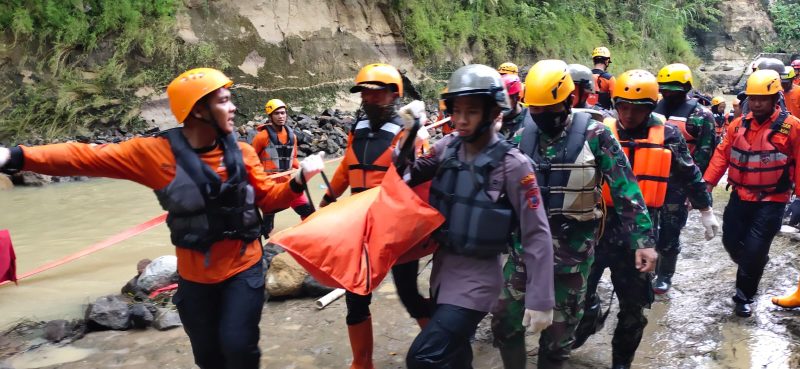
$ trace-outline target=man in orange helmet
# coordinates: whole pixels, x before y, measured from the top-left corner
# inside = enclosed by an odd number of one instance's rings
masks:
[[[666,124],[663,116],[653,113],[658,96],[658,84],[655,76],[645,70],[631,70],[620,75],[613,91],[614,105],[619,119],[607,118],[604,122],[618,140],[629,161],[636,177],[653,224],[657,224],[660,211],[664,204],[668,178],[675,177],[680,185],[687,188],[688,197],[694,208],[701,209],[701,220],[706,232],[706,240],[714,237],[719,226],[711,208],[711,196],[706,190],[701,173],[693,161],[682,135],[677,128]],[[639,244],[631,244],[629,229],[621,221],[616,211],[608,211],[605,230],[596,247],[595,261],[592,266],[588,281],[586,314],[578,327],[575,346],[581,346],[597,325],[599,302],[597,287],[605,268],[611,269],[611,280],[620,302],[617,325],[612,341],[612,369],[630,368],[647,322],[643,310],[653,302],[650,271],[654,269],[654,255],[645,263],[631,255],[634,250],[645,248],[654,253],[652,248],[655,244],[653,237],[641,240]],[[602,191],[606,206],[613,207],[617,200],[607,184]]]
[[[594,85],[596,93],[596,98],[593,94],[589,99],[588,103],[591,105],[597,105],[604,109],[609,110],[612,108],[611,94],[615,85],[615,78],[607,70],[611,63],[611,54],[608,48],[603,46],[595,48],[592,52],[592,59],[594,67],[591,72],[594,74]]]
[[[292,129],[286,125],[288,118],[287,105],[279,99],[270,99],[264,107],[269,121],[269,123],[257,127],[258,132],[253,140],[252,145],[260,159],[266,173],[272,175],[300,167],[297,158],[297,137]],[[312,214],[314,210],[307,197],[303,194],[290,204],[293,210],[303,219]],[[275,213],[264,215],[265,234],[269,234],[273,227]],[[285,181],[287,177],[276,177],[276,181],[280,182]]]
[[[385,64],[370,64],[360,69],[350,93],[361,93],[363,111],[366,117],[356,122],[350,132],[345,155],[330,182],[330,186],[319,206],[323,207],[336,200],[349,186],[353,194],[378,186],[392,163],[392,153],[401,136],[403,122],[397,114],[397,102],[403,95],[403,85],[400,73],[392,66]],[[372,321],[369,306],[371,302],[371,295],[360,295],[346,291],[347,315],[346,319],[353,357],[352,369],[373,368],[372,356],[373,346]],[[391,270],[399,297],[411,316],[417,320],[420,326],[425,326],[430,318],[431,312],[429,302],[419,294],[417,283],[418,261],[395,265]]]
[[[197,68],[181,74],[167,88],[171,110],[182,127],[162,132],[158,136],[135,138],[119,144],[94,145],[70,143],[31,147],[0,148],[0,168],[8,172],[27,170],[53,175],[74,175],[97,176],[131,180],[153,189],[162,207],[168,212],[167,221],[178,262],[178,291],[173,299],[192,347],[195,363],[201,368],[259,368],[259,325],[263,308],[266,265],[260,240],[261,228],[259,210],[267,212],[286,207],[302,192],[305,181],[322,170],[324,165],[320,155],[313,155],[300,162],[301,172],[292,180],[278,183],[267,178],[252,147],[244,143],[237,143],[233,135],[235,107],[229,89],[233,82],[220,71],[208,68]]]
[[[745,92],[749,109],[748,113],[730,124],[721,144],[717,147],[704,177],[710,189],[718,183],[727,170],[729,183],[734,189],[723,215],[723,244],[730,257],[738,266],[736,278],[736,291],[733,297],[735,314],[741,317],[748,317],[752,315],[751,305],[766,264],[771,243],[780,228],[785,205],[789,201],[793,185],[795,194],[800,194],[800,184],[796,183],[800,175],[800,166],[796,165],[800,157],[800,120],[788,114],[779,104],[781,88],[780,76],[775,70],[759,69],[748,78]],[[800,307],[800,292],[781,298],[773,299],[773,303],[786,307]]]

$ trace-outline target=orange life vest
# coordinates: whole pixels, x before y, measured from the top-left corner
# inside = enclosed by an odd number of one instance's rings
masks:
[[[392,163],[392,149],[400,137],[399,133],[402,129],[402,124],[395,121],[384,123],[379,130],[373,131],[368,120],[363,120],[356,124],[351,134],[351,140],[345,152],[344,162],[348,167],[348,178],[352,193],[358,193],[380,185],[386,172]]]
[[[751,144],[745,138],[745,133],[751,123],[751,119],[743,119],[741,126],[736,128],[731,139],[732,144],[730,154],[728,180],[734,187],[738,186],[765,194],[785,192],[791,188],[792,178],[791,168],[792,162],[789,156],[779,151],[770,141],[772,136],[776,134],[785,134],[781,132],[788,113],[784,111],[778,116],[769,129],[761,129]]]
[[[666,123],[678,128],[686,141],[690,154],[694,155],[697,141],[696,137],[688,132],[686,125],[688,119],[697,107],[699,102],[695,99],[690,99],[684,103],[671,114],[666,114],[666,102],[663,100],[658,103],[655,112],[664,115],[667,119]]]
[[[288,126],[284,126],[287,132],[287,143],[280,142],[277,133],[272,125],[267,125],[263,128],[268,132],[269,144],[264,147],[261,152],[257,153],[266,173],[271,174],[286,171],[292,169],[292,163],[297,154],[295,150],[296,136],[292,130]]]
[[[612,118],[606,118],[603,123],[610,128],[615,137],[619,140],[625,154],[631,164],[633,172],[636,177],[647,207],[658,208],[663,206],[667,188],[667,183],[670,171],[672,152],[664,147],[665,129],[664,124],[648,127],[648,138],[625,141],[620,140],[616,119]],[[607,206],[614,206],[610,190],[607,183],[603,185],[603,197]]]

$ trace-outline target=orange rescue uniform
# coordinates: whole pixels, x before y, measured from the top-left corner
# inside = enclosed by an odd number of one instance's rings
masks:
[[[135,138],[119,144],[98,145],[70,143],[30,147],[20,146],[24,155],[23,169],[45,174],[60,176],[80,175],[131,180],[155,190],[163,189],[172,181],[175,174],[176,163],[168,139],[161,137]],[[242,251],[242,241],[227,239],[214,243],[208,251],[208,262],[206,266],[206,254],[181,247],[176,248],[178,271],[181,277],[192,282],[211,284],[221,282],[249,268],[261,260],[262,252],[260,240],[251,241]],[[300,195],[291,190],[289,181],[280,184],[268,179],[251,145],[239,142],[250,183],[255,190],[256,204],[263,212],[272,212],[289,207],[290,202]],[[217,173],[223,181],[227,179],[227,173],[222,161],[223,150],[218,146],[208,151],[198,152],[200,159]]]
[[[265,171],[269,174],[273,174],[282,171],[282,169],[277,167],[267,151],[266,148],[272,144],[267,129],[267,125],[262,125],[256,128],[259,131],[254,138],[252,142],[252,146],[259,158]],[[276,132],[277,139],[282,144],[288,144],[289,138],[288,133],[288,129],[283,129],[279,132]],[[297,159],[297,140],[295,135],[292,159],[291,169],[295,169],[299,168],[299,162]],[[274,178],[278,182],[284,182],[289,180],[289,176]]]
[[[328,195],[333,198],[339,198],[349,186],[352,193],[357,193],[380,185],[385,174],[392,162],[393,151],[401,136],[400,132],[403,126],[399,123],[391,122],[385,123],[376,131],[371,130],[369,121],[364,120],[357,123],[353,131],[348,136],[348,145],[344,156],[331,180]]]
[[[800,87],[795,86],[788,92],[784,93],[786,107],[793,116],[800,118]]]
[[[796,164],[800,156],[800,120],[793,116],[787,116],[779,131],[771,134],[772,126],[781,111],[777,108],[767,122],[759,123],[754,120],[752,112],[747,114],[746,119],[751,119],[750,129],[743,129],[741,116],[734,120],[727,129],[722,141],[717,147],[704,176],[705,181],[713,185],[717,184],[731,164],[732,160],[731,155],[735,140],[741,136],[740,145],[745,143],[753,148],[764,145],[758,141],[765,140],[781,153],[789,157],[788,180],[793,182],[800,177],[800,167]],[[750,189],[739,186],[734,186],[741,200],[746,201],[788,202],[791,194],[790,190],[774,193],[765,194],[756,189]],[[795,194],[800,195],[800,186],[795,185]],[[747,162],[748,158],[740,159],[736,153],[738,162]],[[758,185],[755,183],[745,183],[751,185]],[[763,159],[768,160],[769,156]]]

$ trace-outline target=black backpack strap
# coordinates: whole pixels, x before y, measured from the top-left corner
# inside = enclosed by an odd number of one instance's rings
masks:
[[[188,174],[201,190],[204,197],[215,196],[220,192],[221,180],[217,174],[196,155],[183,134],[181,128],[177,128],[164,131],[163,135],[169,140],[171,149],[177,164]]]
[[[525,120],[521,139],[519,145],[519,150],[526,154],[535,164],[537,161],[538,154],[539,136],[540,131],[537,125],[531,120]]]

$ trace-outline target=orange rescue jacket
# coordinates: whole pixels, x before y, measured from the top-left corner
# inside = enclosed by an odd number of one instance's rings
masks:
[[[663,206],[669,177],[672,153],[664,147],[665,131],[665,125],[651,126],[648,131],[648,137],[644,139],[638,139],[631,141],[620,141],[616,118],[605,118],[604,123],[612,132],[621,145],[626,156],[629,160],[636,177],[647,207],[658,208]],[[603,198],[608,207],[614,205],[608,184],[603,184]]]
[[[357,122],[348,138],[348,145],[343,159],[340,163],[331,181],[328,196],[334,198],[339,198],[349,185],[352,193],[358,193],[380,185],[385,174],[392,163],[392,157],[393,151],[399,139],[403,124],[398,120],[385,123],[376,131],[372,130],[369,121],[364,120]]]
[[[255,137],[252,144],[265,170],[268,174],[272,174],[289,170],[299,168],[299,162],[297,159],[297,138],[293,131],[287,126],[278,133],[272,125],[263,125],[256,128],[259,132]],[[280,181],[287,179],[287,176]]]

